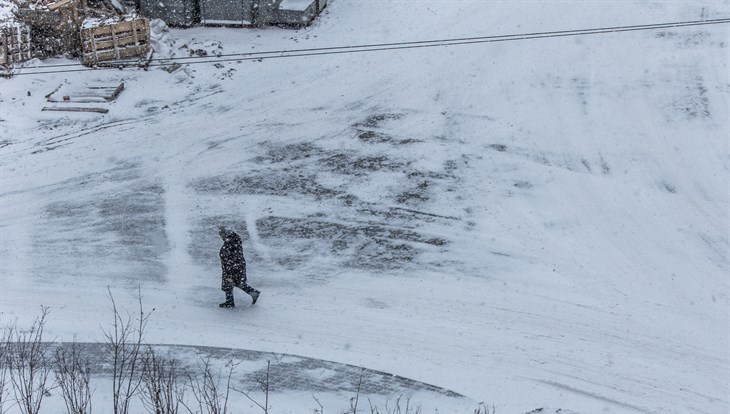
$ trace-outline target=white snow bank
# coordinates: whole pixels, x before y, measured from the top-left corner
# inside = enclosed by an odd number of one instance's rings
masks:
[[[313,2],[313,0],[284,0],[280,3],[279,8],[280,10],[303,11],[307,9]]]

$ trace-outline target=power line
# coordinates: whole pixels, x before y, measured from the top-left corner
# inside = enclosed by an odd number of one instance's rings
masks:
[[[249,57],[274,54],[318,52],[344,50],[379,48],[385,48],[401,46],[406,47],[423,45],[430,46],[442,46],[450,44],[464,44],[462,42],[476,42],[491,41],[503,39],[512,40],[526,38],[564,36],[570,36],[624,31],[637,30],[651,30],[698,25],[721,24],[730,23],[730,19],[716,19],[712,20],[691,21],[612,27],[540,32],[517,34],[459,38],[413,41],[373,44],[326,47],[256,52],[248,52],[216,55],[215,58],[221,58],[237,56],[244,57]],[[208,56],[188,56],[188,57],[154,58],[149,61],[156,61],[195,60],[195,59],[208,58]],[[73,64],[45,65],[42,68],[57,67],[79,66],[78,62]]]
[[[622,26],[569,30],[472,37],[400,42],[326,47],[226,54],[217,55],[213,60],[207,56],[199,56],[150,59],[146,67],[163,67],[178,64],[196,64],[259,60],[267,59],[301,57],[398,50],[500,42],[551,38],[627,32],[723,24],[730,24],[730,18],[719,19]],[[126,67],[138,67],[138,64],[119,63],[109,62],[109,66],[94,68],[84,67],[76,69],[60,70],[44,70],[50,68],[66,68],[83,66],[79,63],[69,64],[50,65],[39,67],[25,67],[18,70],[32,70],[26,73],[20,72],[14,75],[20,75],[64,73],[88,71],[100,69],[118,69]],[[34,69],[43,69],[40,71],[31,71]]]

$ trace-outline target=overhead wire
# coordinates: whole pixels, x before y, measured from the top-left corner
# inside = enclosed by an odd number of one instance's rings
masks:
[[[217,63],[236,61],[255,61],[270,59],[332,55],[425,48],[500,42],[551,38],[652,30],[697,26],[724,24],[730,24],[730,18],[621,26],[586,29],[551,31],[513,34],[412,41],[324,47],[235,53],[215,55],[215,57],[205,56],[191,56],[148,59],[145,64],[122,62],[109,62],[107,66],[90,67],[82,66],[80,63],[21,67],[14,75],[32,75],[79,72],[103,69],[120,69],[130,67],[164,67],[179,64],[190,65],[194,64]],[[77,68],[79,69],[47,70],[50,68]]]

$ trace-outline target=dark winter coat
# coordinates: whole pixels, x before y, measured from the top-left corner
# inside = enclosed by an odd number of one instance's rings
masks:
[[[230,231],[226,236],[224,243],[220,250],[220,255],[222,270],[222,291],[232,291],[233,287],[246,284],[246,264],[242,248],[242,241],[239,235],[234,232]]]

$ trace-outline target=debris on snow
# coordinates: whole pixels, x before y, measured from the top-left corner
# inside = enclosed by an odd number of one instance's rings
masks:
[[[58,88],[46,96],[47,101],[56,103],[61,102],[84,103],[105,103],[115,100],[124,89],[125,86],[123,82],[115,84],[99,85],[88,85],[81,87],[72,88],[63,83]]]
[[[89,112],[100,113],[105,114],[109,112],[109,109],[105,108],[93,107],[43,107],[42,111],[55,111],[78,112]]]

